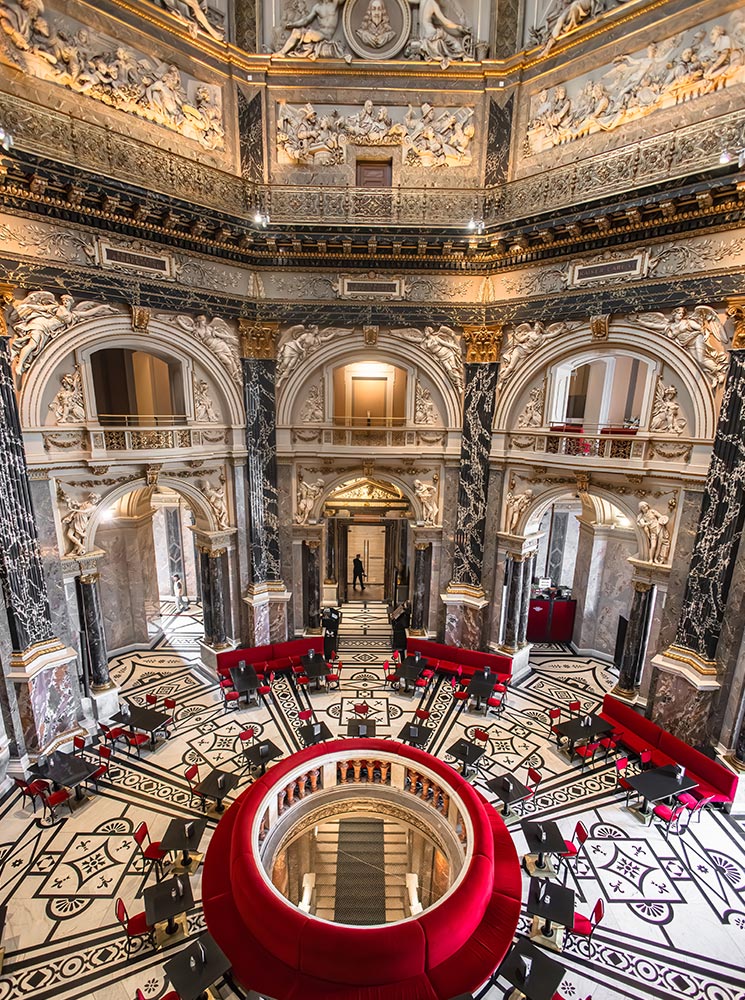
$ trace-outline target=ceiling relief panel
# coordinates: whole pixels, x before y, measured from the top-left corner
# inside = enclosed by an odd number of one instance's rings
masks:
[[[0,60],[13,65],[29,76],[56,84],[118,110],[157,124],[199,143],[206,149],[224,149],[224,131],[221,92],[219,87],[199,81],[172,64],[168,64],[87,27],[79,21],[50,8],[44,9],[40,3],[21,5],[0,0]]]
[[[658,41],[651,41],[646,48],[615,57],[612,65],[599,69],[592,77],[583,76],[541,91],[532,99],[526,137],[526,153],[539,153],[598,132],[610,132],[659,110],[677,106],[745,81],[745,13],[736,10],[729,17],[716,19]]]

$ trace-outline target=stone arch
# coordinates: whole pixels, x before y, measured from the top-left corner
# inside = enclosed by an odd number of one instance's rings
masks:
[[[325,479],[324,489],[321,495],[314,504],[314,514],[320,514],[329,496],[341,485],[363,481],[367,478],[360,469],[360,474],[349,472],[336,474],[330,479]],[[382,470],[381,475],[374,477],[385,481],[398,488],[410,506],[412,511],[420,515],[417,519],[423,519],[421,504],[416,497],[410,485],[398,475],[390,474],[388,470]]]
[[[146,335],[133,331],[129,315],[123,313],[82,321],[53,340],[31,366],[23,381],[19,403],[22,423],[25,428],[43,427],[46,419],[44,404],[49,382],[64,360],[71,355],[84,365],[98,349],[109,347],[114,343],[118,346],[158,353],[181,362],[186,372],[192,374],[196,363],[204,370],[211,384],[219,393],[224,423],[233,426],[243,426],[245,422],[241,391],[224,366],[200,340],[168,319],[151,319]],[[191,400],[192,388],[188,379],[184,387],[186,397]]]
[[[310,376],[321,371],[324,377],[328,372],[344,363],[371,361],[389,363],[404,368],[412,379],[415,366],[428,378],[438,393],[442,404],[443,416],[446,426],[453,428],[460,426],[461,416],[461,396],[450,381],[441,365],[434,359],[423,353],[414,357],[415,345],[381,333],[376,346],[369,346],[361,342],[361,333],[350,330],[347,335],[341,336],[321,346],[305,363],[297,365],[277,393],[277,421],[280,426],[290,426],[299,394]],[[330,388],[326,380],[327,394]]]
[[[608,340],[600,342],[591,340],[589,324],[584,324],[564,335],[558,336],[548,341],[526,360],[515,376],[499,389],[493,427],[508,431],[516,426],[526,386],[544,377],[558,364],[571,358],[589,358],[618,351],[642,359],[659,373],[663,361],[676,373],[691,402],[691,422],[687,436],[709,441],[713,438],[716,426],[717,410],[715,396],[703,374],[691,355],[674,342],[634,324],[631,319],[613,319]]]

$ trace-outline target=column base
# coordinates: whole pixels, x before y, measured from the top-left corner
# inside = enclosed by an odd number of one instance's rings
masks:
[[[684,651],[673,648],[652,658],[651,662],[654,670],[651,686],[651,720],[687,743],[694,745],[705,742],[708,737],[708,724],[720,687],[718,678],[709,671],[708,664],[704,664],[706,672],[700,670],[695,652],[685,656],[681,655]]]
[[[27,752],[34,756],[74,731],[79,731],[77,719],[76,686],[71,676],[71,666],[77,663],[77,653],[71,648],[65,647],[57,637],[12,654],[8,676],[13,683]]]
[[[512,682],[520,680],[528,676],[531,672],[530,663],[530,652],[532,648],[532,644],[527,644],[515,650],[509,649],[502,646],[497,646],[495,651],[512,659]]]
[[[255,646],[272,644],[286,641],[288,636],[287,605],[292,595],[286,588],[282,581],[273,581],[252,586],[244,599],[248,607],[249,627],[249,641]]]
[[[635,704],[639,697],[640,692],[639,689],[626,689],[621,687],[617,684],[611,691],[610,694],[614,697],[630,704]]]
[[[207,643],[203,640],[199,640],[200,656],[201,662],[212,670],[216,675],[217,671],[217,654],[232,649],[238,648],[238,644],[234,642],[227,643],[218,647],[213,646]]]
[[[446,607],[445,642],[450,645],[477,650],[481,647],[485,624],[484,619],[484,609],[488,604],[488,600],[482,588],[459,584],[450,582],[446,592],[440,595]]]
[[[335,582],[324,582],[322,589],[322,606],[337,606],[339,602],[338,595],[338,584]]]
[[[95,719],[99,721],[104,721],[108,720],[119,711],[119,688],[113,684],[111,686],[101,690],[92,690],[90,694],[90,700]]]

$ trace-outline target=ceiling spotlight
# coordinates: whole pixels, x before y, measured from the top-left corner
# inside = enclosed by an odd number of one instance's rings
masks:
[[[732,155],[728,150],[724,150],[721,154],[718,162],[722,165],[726,165],[730,163],[732,159]]]
[[[256,225],[262,228],[267,228],[270,222],[270,218],[268,214],[257,210],[254,216],[254,221]]]
[[[483,219],[477,219],[472,216],[468,224],[468,229],[474,232],[478,235],[483,235],[485,228],[485,223]]]
[[[0,147],[6,151],[9,151],[14,145],[14,141],[12,135],[8,132],[0,124]]]

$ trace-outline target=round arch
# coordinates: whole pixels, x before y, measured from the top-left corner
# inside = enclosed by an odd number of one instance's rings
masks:
[[[234,426],[242,426],[245,421],[241,392],[226,369],[204,344],[187,331],[164,319],[151,319],[146,337],[133,331],[130,316],[121,313],[80,322],[54,339],[34,362],[23,382],[20,397],[21,422],[24,428],[43,427],[45,422],[44,398],[49,381],[65,358],[71,354],[85,363],[96,351],[113,345],[164,355],[178,361],[193,373],[195,363],[199,364],[221,396],[224,405],[225,423]],[[185,392],[190,396],[192,387],[185,385]]]
[[[145,501],[149,499],[157,487],[153,485],[149,485],[144,477],[137,477],[115,486],[101,494],[101,499],[88,522],[85,539],[86,552],[93,550],[96,531],[103,522],[105,512],[129,494],[136,494],[132,501],[134,511]],[[195,526],[199,531],[214,532],[219,530],[215,515],[200,490],[191,483],[162,474],[158,477],[158,484],[168,488],[183,498],[191,509],[194,516]]]
[[[714,395],[706,379],[692,357],[677,344],[635,324],[630,320],[613,320],[608,341],[591,342],[589,325],[584,324],[571,332],[547,342],[526,360],[519,373],[499,390],[494,421],[494,427],[509,429],[515,426],[520,412],[521,397],[527,384],[532,383],[558,364],[568,360],[596,358],[601,351],[605,354],[616,350],[628,356],[637,357],[659,372],[662,361],[675,371],[691,401],[692,411],[691,437],[710,441],[714,435],[717,415]]]
[[[277,393],[277,421],[279,425],[290,426],[298,395],[308,378],[314,373],[326,371],[344,364],[368,361],[389,363],[405,369],[410,375],[413,371],[414,350],[411,344],[383,335],[374,348],[360,343],[360,336],[350,329],[349,334],[323,345],[308,359],[311,364],[298,364]],[[460,426],[461,414],[461,397],[447,377],[442,367],[430,356],[422,352],[415,356],[416,366],[430,380],[443,401],[446,426],[453,428]]]
[[[358,476],[347,472],[336,475],[330,480],[325,482],[323,492],[315,502],[313,514],[318,517],[330,495],[343,484],[351,484],[363,481],[367,478],[361,472]],[[379,478],[383,481],[387,482],[399,489],[413,512],[417,514],[417,520],[423,519],[423,513],[421,503],[414,495],[409,484],[398,476],[389,474],[387,469]]]

